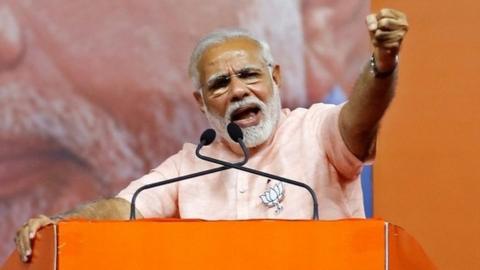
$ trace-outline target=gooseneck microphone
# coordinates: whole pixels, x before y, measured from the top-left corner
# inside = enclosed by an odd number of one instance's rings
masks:
[[[219,167],[186,175],[181,176],[157,182],[149,184],[142,186],[135,191],[132,197],[130,207],[130,220],[136,220],[135,206],[137,198],[142,191],[156,187],[182,181],[209,174],[214,173],[232,168],[227,166]],[[210,144],[215,140],[216,134],[213,129],[208,129],[203,132],[200,139],[200,143],[197,145],[196,152],[199,152],[202,147]],[[244,159],[238,163],[228,164],[237,166],[241,166],[245,164],[248,160],[248,154],[244,155]]]
[[[233,123],[233,122],[227,125],[227,130],[230,137],[233,141],[239,143],[243,153],[244,157],[242,164],[238,163],[236,165],[242,166],[248,162],[249,156],[249,152],[246,146],[243,141],[243,133],[238,125]],[[213,135],[212,142],[215,137],[216,132],[212,129],[206,129],[201,136],[201,143],[204,139],[207,143],[209,138]],[[196,156],[203,160],[219,164],[219,163],[215,161],[219,161],[219,160],[204,156],[200,153],[201,147],[196,147]],[[227,167],[233,163],[225,162]],[[228,168],[233,168],[232,166]],[[204,144],[207,145],[209,144]]]
[[[243,165],[234,164],[203,155],[200,152],[200,148],[197,148],[196,155],[201,159],[218,164],[231,168],[248,172],[257,175],[273,179],[290,184],[304,188],[309,192],[312,198],[313,204],[313,209],[312,220],[319,220],[318,213],[318,202],[316,194],[314,190],[307,184],[286,178],[257,170],[242,166]],[[243,134],[239,126],[232,122],[226,127],[229,135],[235,142],[239,143],[244,153],[244,160],[248,160],[248,150],[243,141]]]
[[[215,130],[211,129],[206,129],[202,134],[200,138],[200,142],[197,148],[201,148],[204,146],[210,145],[215,139],[216,135],[216,134]]]

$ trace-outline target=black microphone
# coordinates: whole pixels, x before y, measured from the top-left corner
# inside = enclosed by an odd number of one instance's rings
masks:
[[[242,166],[243,165],[234,164],[213,158],[206,156],[202,155],[199,148],[197,148],[196,155],[201,159],[228,167],[248,172],[253,174],[262,176],[268,178],[274,179],[279,181],[305,188],[310,194],[312,198],[313,202],[313,210],[312,219],[318,220],[318,200],[315,191],[308,185],[304,183],[293,180],[279,176],[267,173],[257,170]],[[239,143],[241,147],[244,154],[244,160],[247,160],[249,155],[248,150],[243,141],[243,134],[239,126],[232,122],[227,126],[227,130],[232,140]]]
[[[244,138],[243,133],[240,127],[236,124],[232,122],[227,125],[227,131],[229,135],[233,141],[238,142]]]
[[[209,145],[215,140],[216,134],[215,130],[211,129],[206,129],[202,134],[200,138],[200,144],[198,145],[202,145],[198,148]]]
[[[246,146],[243,141],[243,133],[238,125],[232,122],[227,125],[227,130],[230,137],[233,141],[239,143],[241,147],[244,157],[243,161],[239,163],[235,165],[242,166],[248,162],[249,156],[249,152]],[[204,160],[215,163],[219,164],[217,159],[210,158],[206,156],[203,156],[200,152],[201,147],[197,147],[196,152],[197,157]],[[201,135],[201,144],[203,141],[208,142],[210,138],[212,131],[215,136],[215,131],[212,129],[208,129]],[[226,164],[232,165],[232,163],[228,163]],[[220,164],[223,165],[228,167],[228,165]]]
[[[132,197],[130,208],[130,220],[136,220],[135,206],[136,200],[140,193],[145,190],[160,186],[165,185],[176,182],[182,181],[209,174],[225,170],[232,168],[227,166],[219,167],[186,175],[173,178],[149,184],[142,186],[135,191]],[[198,153],[202,147],[211,144],[214,140],[216,136],[216,132],[212,129],[207,129],[201,134],[200,142],[197,146],[196,153]],[[237,163],[227,163],[232,165],[241,166],[245,164],[248,160],[248,155],[245,155],[243,160]]]

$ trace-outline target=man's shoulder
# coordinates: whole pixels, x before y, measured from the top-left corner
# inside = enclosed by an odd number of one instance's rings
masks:
[[[185,151],[195,151],[196,147],[196,145],[190,142],[186,142],[182,145],[182,149],[178,152]]]
[[[290,138],[293,136],[298,136],[305,138],[303,134],[308,133],[307,138],[313,138],[317,131],[321,129],[321,126],[325,119],[334,112],[336,111],[335,108],[339,108],[336,105],[320,103],[317,103],[312,105],[308,108],[299,107],[292,110],[288,109],[282,109],[282,114],[280,122],[278,126],[278,131],[279,136],[287,136]]]
[[[165,161],[169,161],[178,162],[183,158],[187,156],[189,157],[193,154],[194,155],[196,147],[197,146],[192,143],[186,142],[187,143],[183,143],[182,148],[175,153],[174,153],[166,157]]]
[[[308,107],[309,108],[299,107],[292,110],[291,110],[287,108],[282,109],[282,111],[288,119],[289,118],[298,118],[305,117],[308,115],[316,115],[326,113],[330,110],[334,108],[340,106],[338,105],[322,103],[315,103]]]

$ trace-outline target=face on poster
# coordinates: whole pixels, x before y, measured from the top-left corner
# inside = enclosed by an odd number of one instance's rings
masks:
[[[330,97],[332,91],[347,96],[360,69],[368,59],[368,33],[364,23],[369,7],[369,1],[293,1],[269,1],[251,0],[229,1],[196,1],[192,0],[170,1],[141,0],[133,2],[108,0],[67,2],[59,0],[27,1],[6,0],[0,3],[0,126],[0,214],[3,220],[0,241],[8,244],[0,246],[0,262],[13,248],[13,236],[16,228],[32,216],[43,213],[49,215],[70,209],[79,203],[106,196],[112,196],[130,181],[141,176],[180,148],[183,142],[195,142],[207,123],[192,97],[193,87],[188,77],[187,68],[190,54],[198,39],[207,33],[220,28],[235,27],[246,29],[269,43],[276,63],[281,66],[283,78],[281,93],[283,105],[292,108],[300,106],[305,107]]]

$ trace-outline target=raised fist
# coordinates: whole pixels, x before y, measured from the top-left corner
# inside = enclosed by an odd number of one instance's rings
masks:
[[[372,44],[374,48],[375,65],[380,72],[388,72],[395,68],[396,62],[396,58],[400,50],[401,45],[409,26],[408,25],[407,19],[405,14],[399,11],[392,9],[383,9],[376,14],[371,14],[366,17],[366,21],[370,35]]]

